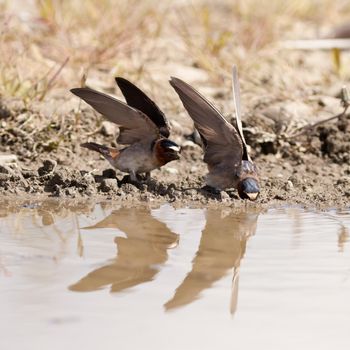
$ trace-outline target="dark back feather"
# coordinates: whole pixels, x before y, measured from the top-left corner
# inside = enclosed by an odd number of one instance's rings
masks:
[[[229,123],[225,119],[221,113],[207,100],[197,91],[192,87],[180,79],[171,77],[170,83],[179,96],[185,108],[192,119],[196,128],[202,137],[205,148],[205,152],[204,161],[210,166],[215,166],[221,164],[229,166],[229,164],[237,166],[241,163],[243,150],[242,147],[242,141],[236,129]]]
[[[117,142],[121,144],[130,144],[147,140],[156,140],[159,136],[159,130],[152,120],[142,112],[140,110],[133,108],[125,103],[105,94],[86,87],[84,88],[76,88],[69,91],[82,99],[91,106],[98,112],[105,116],[108,120],[120,126],[120,133]]]
[[[115,79],[125,98],[128,105],[141,111],[151,119],[155,124],[159,128],[161,135],[167,138],[170,134],[169,130],[169,126],[166,118],[164,114],[154,102],[142,91],[136,86],[129,81],[125,79],[120,77],[116,77]]]

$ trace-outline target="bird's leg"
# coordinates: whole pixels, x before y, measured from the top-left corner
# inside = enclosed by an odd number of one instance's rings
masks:
[[[128,183],[133,185],[137,187],[139,189],[142,184],[142,183],[138,176],[137,176],[136,172],[132,171],[130,171],[129,174],[124,176],[120,183],[121,184],[126,184]]]

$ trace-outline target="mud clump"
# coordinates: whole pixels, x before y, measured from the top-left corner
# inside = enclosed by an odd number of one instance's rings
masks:
[[[11,117],[11,112],[7,107],[2,105],[0,100],[0,120],[2,120],[3,118],[3,120],[7,119]]]
[[[320,142],[321,143],[320,148],[322,154],[328,157],[336,163],[339,164],[350,164],[350,126],[349,119],[343,118],[335,124],[330,127],[323,126],[318,129]]]
[[[111,192],[115,192],[116,194],[119,190],[118,181],[116,178],[109,178],[109,177],[107,178],[102,180],[99,190],[106,193]]]
[[[57,164],[57,162],[52,160],[45,160],[42,167],[39,167],[38,172],[39,176],[43,176],[48,174],[52,172],[56,168]]]

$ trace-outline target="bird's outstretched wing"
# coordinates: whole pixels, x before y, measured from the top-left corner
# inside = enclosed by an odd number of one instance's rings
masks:
[[[154,102],[141,90],[136,86],[129,81],[125,79],[120,77],[115,78],[117,84],[121,90],[125,98],[128,105],[134,108],[139,110],[149,117],[153,122],[159,129],[162,136],[168,138],[170,134],[169,130],[169,126],[166,118],[164,114]]]
[[[240,90],[240,86],[238,76],[238,71],[236,65],[233,66],[232,75],[233,79],[232,80],[233,96],[235,111],[235,116],[237,129],[242,140],[243,148],[243,160],[250,160],[250,158],[248,154],[246,142],[244,137],[242,124],[241,117],[241,109]]]
[[[159,135],[159,130],[152,120],[143,113],[112,97],[92,89],[86,87],[84,88],[76,88],[71,90],[71,92],[81,98],[98,112],[105,116],[110,121],[120,126],[120,133],[117,142],[121,144],[130,144],[148,139],[156,139]]]
[[[195,126],[205,143],[205,153],[204,160],[210,167],[218,165],[237,166],[241,163],[243,151],[242,142],[241,138],[236,129],[226,121],[222,114],[208,101],[204,97],[188,84],[177,78],[172,77],[170,83],[179,96],[185,108],[194,122]]]

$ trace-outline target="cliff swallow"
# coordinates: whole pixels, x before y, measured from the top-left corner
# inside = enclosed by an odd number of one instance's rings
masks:
[[[216,107],[203,97],[202,95],[189,85],[180,79],[172,77],[170,83],[177,93],[182,101],[183,105],[194,122],[195,127],[201,136],[205,153],[204,160],[208,165],[208,173],[205,180],[208,187],[218,190],[223,190],[234,186],[237,190],[239,195],[242,199],[256,200],[260,192],[256,167],[253,163],[248,153],[247,147],[243,132],[241,120],[240,97],[240,92],[237,69],[235,65],[233,68],[233,84],[235,111],[235,117],[236,125],[234,126],[227,122],[223,115],[218,111]]]
[[[115,78],[115,79],[127,102],[127,104],[117,99],[87,87],[71,89],[71,92],[81,98],[110,121],[118,125],[120,130],[117,142],[122,145],[129,145],[121,150],[97,144],[92,142],[84,143],[81,146],[97,152],[103,155],[110,163],[114,167],[124,172],[129,173],[132,181],[137,181],[137,174],[146,173],[148,179],[151,171],[160,167],[171,161],[179,159],[179,155],[180,147],[168,138],[170,134],[168,122],[164,114],[150,98],[138,88],[127,80],[120,77]]]

